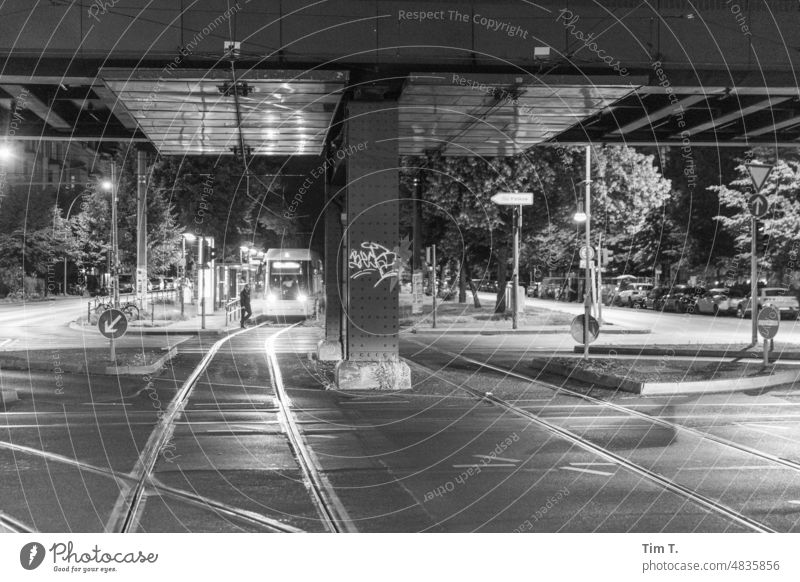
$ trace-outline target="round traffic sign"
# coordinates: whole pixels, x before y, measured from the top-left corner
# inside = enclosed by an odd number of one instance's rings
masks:
[[[586,260],[588,254],[590,260],[594,259],[595,252],[593,247],[588,247],[584,245],[580,249],[579,254],[580,258]],[[589,249],[587,253],[587,248]]]
[[[758,333],[765,339],[773,339],[777,334],[780,324],[780,313],[778,309],[772,306],[763,307],[759,312],[757,322]]]
[[[580,344],[584,344],[584,315],[578,315],[572,320],[570,327],[570,332],[575,341]],[[590,315],[589,320],[588,331],[589,335],[588,340],[588,344],[596,340],[600,332],[599,324],[595,318]]]
[[[99,316],[98,323],[99,329],[102,335],[110,339],[116,339],[123,336],[126,332],[128,323],[124,313],[117,309],[108,309]]]
[[[748,206],[752,215],[757,218],[763,217],[769,211],[769,205],[766,197],[761,194],[753,194],[748,201]]]

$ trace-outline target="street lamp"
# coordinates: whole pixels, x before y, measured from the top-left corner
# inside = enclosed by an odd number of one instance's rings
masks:
[[[65,252],[64,263],[64,271],[63,275],[64,283],[63,292],[66,297],[67,293],[67,256]],[[70,214],[73,207],[76,201],[82,198],[84,196],[77,196],[72,202],[69,206],[64,220],[68,223]]]
[[[116,181],[116,166],[113,162],[111,165],[111,176],[110,180],[104,180],[101,184],[102,189],[111,192],[112,196],[111,204],[112,210],[111,224],[112,252],[112,285],[113,291],[112,295],[113,301],[113,307],[119,308],[119,280],[118,276],[119,264],[118,239],[117,226],[117,191],[114,186]]]
[[[193,242],[196,238],[194,234],[186,232],[182,234],[182,253],[181,274],[179,288],[181,307],[181,314],[183,317],[185,306],[184,290],[186,275],[186,241]]]
[[[4,161],[3,162],[11,160],[14,156],[13,155],[13,150],[9,144],[5,143],[0,144],[0,161]]]

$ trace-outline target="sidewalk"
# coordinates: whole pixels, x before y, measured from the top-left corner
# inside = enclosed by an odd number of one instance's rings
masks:
[[[194,315],[185,320],[150,319],[147,315],[138,321],[130,322],[125,336],[158,336],[181,335],[214,335],[225,334],[240,329],[240,321],[237,314],[229,320],[226,316],[225,308],[211,312],[207,312],[204,318],[199,315]],[[250,321],[256,321],[262,310],[261,300],[252,301],[253,313]],[[69,327],[83,331],[93,330],[99,334],[97,326],[84,326],[72,322]],[[185,311],[188,314],[196,312],[196,306],[187,304]]]
[[[560,308],[565,304],[550,303],[540,304],[526,303],[524,314],[518,319],[518,329],[512,329],[511,313],[496,315],[493,310],[494,298],[481,296],[482,308],[475,309],[470,295],[467,303],[461,304],[451,301],[437,303],[437,326],[433,329],[432,302],[431,297],[425,297],[422,314],[411,315],[410,297],[401,296],[401,334],[415,334],[428,336],[457,335],[529,335],[556,334],[569,335],[570,325],[576,314]],[[607,320],[601,332],[608,335],[648,334],[652,331],[645,326],[633,326],[620,322]],[[405,305],[403,299],[408,300]],[[578,304],[572,304],[573,308]]]

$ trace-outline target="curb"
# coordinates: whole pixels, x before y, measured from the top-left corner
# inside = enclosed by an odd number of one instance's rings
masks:
[[[227,333],[235,328],[228,327],[213,329],[202,329],[198,328],[188,329],[171,329],[171,325],[159,328],[128,328],[124,337],[131,336],[160,335],[168,336],[167,335],[177,336],[182,335],[211,336],[215,336]],[[82,326],[73,321],[69,323],[69,328],[76,331],[95,333],[100,334],[95,326]]]
[[[787,384],[792,384],[800,381],[800,370],[791,370],[779,372],[766,376],[747,377],[683,382],[638,382],[614,376],[581,370],[564,365],[551,362],[532,360],[532,367],[537,370],[548,373],[553,373],[571,379],[646,396],[679,395],[691,395],[736,392],[767,388]]]
[[[558,328],[503,330],[466,329],[430,328],[413,328],[406,333],[421,335],[486,335],[490,336],[497,335],[534,335],[557,334],[570,334],[570,327],[558,327]],[[605,330],[601,328],[601,335],[630,335],[651,334],[651,329],[619,329]]]
[[[177,354],[178,346],[174,345],[166,353],[152,364],[144,366],[107,366],[100,364],[94,364],[87,367],[85,363],[47,360],[46,361],[28,360],[21,358],[0,357],[0,370],[34,371],[43,372],[55,372],[58,367],[60,372],[80,374],[125,375],[140,375],[150,374],[160,369],[168,361]]]
[[[149,375],[159,370],[170,360],[177,355],[178,349],[176,345],[169,349],[167,353],[152,364],[144,366],[106,366],[103,373],[107,375]]]
[[[758,359],[763,358],[763,352],[761,347],[749,348],[745,350],[735,350],[692,348],[639,347],[623,346],[589,346],[589,353],[607,355],[613,353],[617,355],[666,356],[701,357],[737,358]],[[770,353],[770,360],[781,360],[800,361],[800,352],[781,352],[776,350]],[[574,353],[583,353],[583,346],[574,346]]]

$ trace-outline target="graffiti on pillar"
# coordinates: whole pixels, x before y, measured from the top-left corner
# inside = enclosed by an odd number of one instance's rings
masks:
[[[365,276],[378,275],[378,280],[373,287],[377,287],[384,279],[395,278],[395,283],[399,273],[399,257],[397,252],[390,250],[376,242],[367,241],[361,243],[361,248],[352,250],[349,256],[349,266],[352,272],[351,279],[357,279]]]

